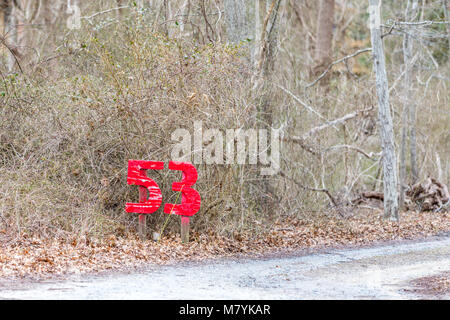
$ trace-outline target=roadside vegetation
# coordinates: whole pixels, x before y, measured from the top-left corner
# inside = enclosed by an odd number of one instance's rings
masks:
[[[382,156],[377,118],[377,99],[370,51],[365,51],[335,64],[317,81],[324,69],[312,70],[318,0],[300,4],[295,1],[281,1],[274,66],[267,84],[255,86],[254,64],[249,57],[255,39],[244,38],[237,42],[228,41],[223,1],[173,1],[170,13],[158,4],[147,2],[141,7],[134,1],[122,2],[120,11],[115,1],[81,1],[81,29],[68,29],[64,1],[55,1],[51,11],[41,11],[21,29],[17,47],[21,52],[11,66],[11,31],[4,33],[0,85],[0,241],[14,252],[23,243],[55,241],[76,248],[81,242],[85,247],[94,241],[134,241],[138,216],[124,212],[125,202],[138,201],[138,188],[126,184],[127,160],[133,159],[169,161],[174,143],[170,134],[181,127],[193,133],[193,121],[203,121],[203,128],[229,129],[266,127],[261,111],[262,99],[270,105],[271,127],[283,129],[280,174],[263,178],[255,165],[198,165],[199,178],[196,187],[202,197],[202,206],[191,222],[192,242],[201,246],[208,241],[236,244],[229,252],[238,252],[253,243],[269,247],[271,236],[277,238],[273,245],[300,248],[307,243],[294,244],[301,239],[330,245],[362,241],[372,233],[377,240],[429,235],[448,230],[448,197],[436,187],[432,196],[441,199],[422,214],[427,197],[411,197],[401,212],[399,222],[380,222],[383,202],[377,197],[383,189]],[[404,102],[404,64],[402,36],[409,32],[415,36],[414,59],[409,95],[417,110],[414,125],[418,176],[414,178],[407,154],[405,186],[412,190],[432,178],[445,189],[450,183],[450,141],[448,24],[433,24],[410,27],[392,24],[405,13],[403,2],[384,1],[382,21],[386,23],[384,41],[397,151],[405,142],[402,137]],[[336,1],[331,62],[371,46],[366,1]],[[149,240],[142,246],[160,248],[164,241],[178,241],[180,218],[171,216],[165,226],[167,216],[160,209],[147,220]],[[180,176],[165,171],[151,174],[163,191],[164,202],[174,202],[178,195],[169,188]],[[416,21],[444,21],[446,12],[439,1],[426,1]],[[379,237],[379,231],[396,227],[403,231]],[[151,241],[153,232],[162,232],[162,243]],[[51,258],[42,265],[58,265]],[[9,256],[5,251],[2,256],[1,265]],[[262,195],[270,201],[262,203]]]

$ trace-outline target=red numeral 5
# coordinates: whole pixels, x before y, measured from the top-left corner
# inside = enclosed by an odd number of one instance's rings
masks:
[[[180,162],[170,161],[169,164],[169,170],[178,170],[182,171],[182,182],[173,182],[172,187],[172,191],[181,191],[182,196],[182,200],[181,204],[165,204],[164,212],[170,214],[175,214],[185,216],[193,216],[199,211],[201,203],[201,198],[199,193],[195,189],[189,188],[196,183],[198,176],[196,168],[192,164]]]
[[[130,160],[128,164],[128,174],[127,183],[131,185],[136,185],[140,186],[140,203],[126,203],[126,212],[146,214],[150,214],[156,211],[160,206],[162,202],[162,193],[157,183],[150,178],[146,176],[146,170],[160,170],[164,169],[164,162],[135,160]],[[148,189],[148,197],[146,195]]]

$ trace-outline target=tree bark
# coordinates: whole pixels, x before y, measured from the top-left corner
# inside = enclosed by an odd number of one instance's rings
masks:
[[[3,1],[2,4],[4,23],[5,44],[8,48],[7,63],[7,68],[8,72],[13,71],[14,67],[19,56],[19,52],[17,48],[18,41],[17,30],[17,21],[16,10],[14,1],[9,0],[7,1]]]
[[[409,112],[409,122],[410,130],[409,134],[410,152],[411,174],[411,184],[415,184],[418,180],[419,171],[417,161],[417,153],[416,130],[416,104],[413,100],[410,105]],[[413,10],[412,14],[413,16],[417,15],[418,5],[417,0],[413,0]],[[412,41],[411,37],[407,34],[409,44],[411,47],[411,55],[412,53]]]
[[[253,64],[255,60],[255,52],[258,45],[258,18],[256,14],[258,4],[260,0],[253,1],[249,0],[248,1],[236,0],[224,0],[225,15],[226,21],[226,32],[229,43],[238,44],[244,41],[249,41],[249,57]]]
[[[370,25],[373,59],[373,66],[376,79],[376,89],[378,98],[379,110],[379,121],[381,142],[383,153],[383,173],[384,177],[383,181],[384,195],[384,218],[398,221],[398,190],[396,154],[395,153],[393,123],[390,111],[388,81],[386,72],[385,59],[381,34],[381,4],[380,0],[369,0]]]
[[[171,37],[170,29],[169,26],[171,18],[171,6],[169,0],[163,0],[164,19],[164,25],[163,29],[166,36],[169,38]]]
[[[405,192],[407,183],[406,178],[406,155],[407,133],[409,127],[411,131],[415,123],[409,123],[408,119],[410,116],[410,108],[414,108],[413,105],[415,105],[414,100],[410,98],[412,94],[411,85],[411,80],[413,45],[412,39],[408,33],[405,33],[403,41],[403,53],[405,70],[404,81],[404,95],[403,100],[402,123],[402,133],[400,157],[400,186],[399,205],[400,209],[404,209]],[[405,13],[405,21],[411,21],[410,19],[416,16],[418,4],[418,0],[408,0],[407,7]],[[414,161],[414,166],[416,166],[415,156],[411,157],[412,185],[417,181],[417,170],[412,164]]]
[[[119,18],[123,18],[123,17],[125,13],[125,9],[123,8],[118,10],[117,9],[117,14]],[[124,0],[116,0],[118,8],[119,7],[121,7],[125,5]]]
[[[249,29],[248,23],[251,22],[246,19],[246,11],[247,7],[246,2],[237,0],[225,0],[224,3],[225,13],[227,25],[226,29],[228,40],[231,44],[232,43],[236,44],[243,40],[247,37]]]
[[[316,41],[315,54],[315,65],[313,71],[315,75],[322,73],[332,61],[332,46],[333,32],[334,14],[335,0],[320,0],[319,7],[318,17],[317,22]]]
[[[279,11],[281,0],[264,0],[259,2],[259,7],[255,8],[258,12],[257,16],[262,18],[260,25],[256,27],[256,31],[261,30],[261,34],[258,40],[259,45],[256,63],[256,79],[255,86],[260,89],[256,91],[260,93],[258,105],[258,113],[257,118],[258,122],[267,132],[271,132],[273,124],[273,102],[274,90],[272,82],[275,69],[275,59],[278,46],[278,37]],[[260,184],[261,197],[259,200],[262,211],[266,212],[270,214],[275,212],[276,198],[275,189],[271,183],[270,177],[263,179]]]

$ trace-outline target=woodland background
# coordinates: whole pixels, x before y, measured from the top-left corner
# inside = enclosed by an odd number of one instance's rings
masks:
[[[363,209],[376,210],[380,205],[361,194],[384,191],[377,110],[378,106],[372,62],[368,1],[344,0],[298,1],[290,0],[274,1],[192,0],[130,1],[100,0],[96,1],[2,0],[0,84],[0,230],[10,236],[37,234],[48,237],[124,235],[135,230],[138,217],[124,212],[124,204],[138,199],[138,189],[126,183],[127,159],[169,161],[172,146],[171,133],[178,128],[193,129],[193,120],[202,120],[204,128],[283,128],[281,173],[271,177],[261,177],[257,165],[200,165],[196,188],[202,196],[202,209],[193,219],[192,228],[200,232],[207,231],[230,237],[243,232],[258,235],[277,219],[317,220],[353,217]],[[383,0],[382,5],[382,29],[399,177],[405,193],[416,183],[430,183],[429,177],[443,185],[450,184],[449,48],[448,0],[395,1]],[[163,191],[164,202],[174,202],[178,195],[169,188],[180,177],[167,171],[151,173]],[[401,212],[429,210],[440,211],[448,207],[448,200],[425,208],[423,199],[406,199]],[[150,230],[159,231],[168,217],[160,210],[152,215],[148,223]],[[170,217],[167,229],[179,228],[179,218]]]

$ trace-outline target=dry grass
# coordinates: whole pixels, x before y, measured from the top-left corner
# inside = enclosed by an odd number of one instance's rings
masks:
[[[45,235],[63,234],[96,235],[120,231],[133,220],[123,214],[125,201],[137,198],[137,189],[126,185],[127,159],[150,159],[169,162],[172,144],[171,133],[180,127],[192,131],[192,119],[203,120],[205,128],[212,126],[221,128],[252,127],[252,104],[242,111],[242,101],[246,96],[247,72],[234,50],[225,46],[183,46],[158,34],[149,35],[148,30],[141,30],[139,34],[130,34],[127,41],[134,44],[113,55],[108,41],[91,37],[86,49],[76,55],[74,61],[88,61],[92,64],[88,73],[78,71],[77,75],[46,82],[19,76],[10,82],[10,90],[14,90],[17,95],[4,97],[1,116],[2,164],[0,168],[2,221],[15,232],[39,232]],[[203,197],[204,206],[243,193],[245,186],[231,182],[249,176],[242,167],[200,166],[198,188]],[[175,194],[170,191],[171,182],[180,178],[165,171],[155,178],[163,190],[166,202],[174,201]],[[210,208],[207,217],[199,219],[199,225],[221,218],[217,208]],[[152,226],[160,222],[164,216],[158,213],[154,215]],[[66,69],[72,69],[69,62]]]

